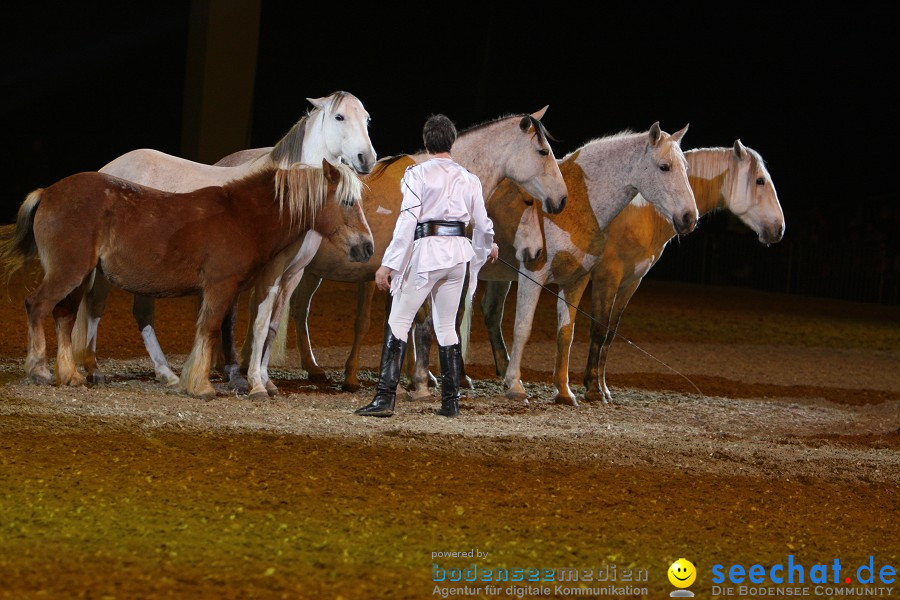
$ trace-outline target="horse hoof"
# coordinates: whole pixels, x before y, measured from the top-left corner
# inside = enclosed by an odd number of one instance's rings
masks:
[[[94,371],[88,374],[88,381],[93,385],[102,385],[106,383],[105,374],[99,371]]]
[[[265,401],[269,400],[269,393],[266,391],[254,391],[249,394],[249,398],[253,401]]]
[[[308,371],[308,380],[313,383],[322,384],[331,383],[327,375],[324,371]]]
[[[195,393],[191,394],[194,397],[206,401],[212,400],[216,397],[216,393],[214,389],[210,387],[210,389]]]
[[[596,402],[607,403],[607,401],[603,393],[599,391],[586,391],[582,399],[586,402],[592,403]]]
[[[408,391],[408,401],[418,401],[431,398],[432,394],[428,386],[424,386],[418,387]]]
[[[265,383],[266,392],[269,397],[273,397],[280,396],[280,392],[275,384],[270,381],[272,380],[267,380]]]
[[[352,382],[346,381],[342,383],[341,388],[343,391],[350,392],[355,392],[359,390],[361,386],[356,382]]]
[[[573,397],[569,396],[557,395],[552,402],[555,404],[575,407],[579,406],[577,400]]]
[[[173,387],[179,385],[180,379],[170,370],[166,370],[157,372],[156,376],[156,380],[161,383],[167,386]]]
[[[81,386],[86,385],[86,380],[84,376],[77,372],[75,372],[68,380],[65,385],[74,387],[77,386]]]
[[[242,376],[238,374],[232,376],[227,384],[228,388],[234,391],[239,394],[243,395],[248,393],[250,388],[247,379]]]
[[[526,404],[528,404],[527,395],[523,392],[515,390],[508,390],[505,394],[507,399],[514,400],[524,400]]]
[[[29,374],[29,376],[33,382],[39,385],[50,385],[52,382],[52,377],[48,369],[43,369],[39,370],[36,370]]]

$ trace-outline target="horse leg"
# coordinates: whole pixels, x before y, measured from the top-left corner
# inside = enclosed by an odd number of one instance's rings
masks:
[[[493,353],[497,376],[503,376],[509,364],[509,357],[501,328],[505,301],[511,286],[512,282],[496,281],[486,281],[485,290],[481,304],[484,319]]]
[[[609,324],[609,329],[602,348],[599,359],[599,368],[602,375],[601,382],[601,387],[604,397],[604,402],[608,402],[612,400],[612,396],[606,382],[606,367],[610,348],[615,338],[622,317],[629,301],[639,286],[642,280],[641,278],[635,278],[632,282],[620,290],[613,308]]]
[[[251,298],[250,312],[251,318],[248,324],[248,331],[244,346],[245,363],[247,371],[248,386],[250,390],[250,396],[254,399],[265,399],[269,397],[267,389],[268,375],[263,373],[263,353],[269,330],[272,314],[272,307],[279,293],[283,274],[283,263],[270,264],[257,276]]]
[[[72,337],[76,362],[81,364],[85,369],[88,381],[94,384],[101,384],[105,382],[105,375],[98,366],[96,351],[99,324],[112,286],[101,271],[95,269],[86,286],[78,311]]]
[[[53,308],[53,315],[56,323],[57,333],[57,352],[56,373],[57,385],[62,386],[67,385],[72,386],[85,385],[86,379],[78,372],[74,357],[72,339],[72,333],[78,308],[84,291],[84,286],[79,286],[69,294]]]
[[[156,336],[154,327],[155,313],[155,298],[135,294],[133,302],[133,315],[136,320],[146,348],[154,367],[157,381],[166,385],[173,386],[179,384],[179,379],[172,371],[163,352]]]
[[[223,372],[228,382],[228,387],[236,392],[240,394],[246,394],[249,390],[248,380],[242,375],[237,352],[234,333],[236,320],[237,304],[236,302],[229,310],[223,321],[221,329],[221,345],[224,356],[224,363]]]
[[[431,302],[430,297],[423,305],[417,313],[413,328],[414,348],[413,367],[412,372],[408,374],[410,384],[408,390],[411,401],[430,397],[431,393],[430,388],[437,386],[437,380],[429,370],[431,345],[434,337],[434,331],[431,313]]]
[[[570,406],[577,406],[578,404],[574,394],[569,386],[568,365],[575,324],[576,310],[590,278],[586,275],[573,283],[563,288],[557,302],[558,325],[557,336],[557,349],[553,377],[557,391],[553,402]]]
[[[208,400],[214,398],[216,393],[209,379],[212,359],[217,337],[221,329],[222,323],[228,311],[235,303],[237,292],[237,283],[229,281],[204,289],[201,306],[198,316],[194,346],[183,367],[180,382],[185,392],[192,396]]]
[[[43,325],[44,319],[71,295],[83,283],[72,275],[78,270],[67,263],[66,268],[54,269],[53,265],[43,265],[45,273],[44,279],[34,292],[26,297],[25,304],[28,317],[28,351],[25,363],[26,374],[35,382],[41,384],[50,384],[52,379],[46,355],[46,341]],[[66,338],[62,343],[68,347],[63,357],[64,363],[58,366],[61,385],[65,385],[74,379],[75,365],[71,347],[71,324],[66,327]],[[60,317],[68,317],[67,311],[71,312],[72,324],[82,294],[75,294],[59,311]],[[51,256],[47,262],[51,261],[56,257]],[[83,271],[90,271],[89,267]]]
[[[354,327],[354,338],[350,353],[345,364],[345,375],[342,390],[354,392],[360,389],[358,378],[360,347],[369,328],[371,319],[371,305],[376,287],[374,281],[368,281],[357,284],[357,309]]]
[[[512,399],[526,399],[527,395],[521,380],[521,364],[524,352],[524,348],[529,338],[540,293],[542,288],[520,274],[517,287],[516,316],[515,320],[513,346],[509,364],[504,377],[504,382],[507,389],[506,396]],[[535,273],[534,279],[542,284],[546,281],[546,270]]]
[[[591,324],[590,343],[586,367],[583,380],[585,387],[584,400],[590,402],[602,401],[606,403],[608,399],[607,391],[600,375],[599,366],[612,341],[613,332],[610,326],[611,316],[621,291],[622,275],[619,269],[602,268],[598,266],[592,272],[592,312],[593,320]]]
[[[290,308],[295,324],[298,350],[300,354],[302,368],[307,371],[309,381],[320,383],[329,382],[326,373],[316,362],[311,346],[308,327],[308,318],[311,299],[323,280],[311,273],[304,273],[290,299]]]

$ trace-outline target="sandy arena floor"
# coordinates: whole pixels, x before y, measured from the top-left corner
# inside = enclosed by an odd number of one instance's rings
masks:
[[[620,332],[692,380],[703,392],[623,342],[612,348],[609,380],[615,403],[571,408],[550,404],[556,314],[550,298],[543,298],[524,369],[530,404],[507,400],[494,372],[483,327],[476,327],[469,371],[476,381],[475,393],[463,399],[461,419],[449,420],[433,415],[440,401],[400,402],[392,419],[363,419],[351,412],[370,399],[378,359],[383,296],[379,293],[362,357],[364,389],[357,393],[341,392],[339,384],[352,333],[355,294],[351,285],[324,283],[314,301],[310,327],[318,359],[335,383],[312,385],[299,368],[291,336],[289,359],[273,373],[285,395],[262,403],[236,396],[216,381],[219,397],[206,403],[156,384],[130,313],[130,296],[115,291],[101,327],[100,354],[111,383],[91,388],[40,387],[24,381],[25,319],[18,287],[0,310],[0,598],[425,598],[433,595],[432,566],[493,568],[596,568],[617,564],[620,576],[611,595],[661,597],[672,591],[665,570],[678,557],[689,558],[700,571],[693,592],[710,597],[712,564],[797,563],[861,565],[872,555],[877,565],[900,566],[900,308],[648,281],[636,294]],[[185,299],[157,303],[160,340],[177,368],[191,346],[195,302]],[[576,392],[587,349],[587,324],[579,320],[571,367]],[[432,552],[474,550],[489,553],[483,558],[433,558]],[[621,578],[625,569],[647,569],[648,581],[628,584]],[[504,320],[511,341],[513,293]],[[238,331],[246,327],[246,302],[242,302]]]

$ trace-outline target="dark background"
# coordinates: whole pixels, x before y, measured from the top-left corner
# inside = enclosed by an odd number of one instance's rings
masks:
[[[669,133],[691,123],[682,147],[730,146],[737,137],[765,157],[786,215],[787,233],[782,244],[766,248],[724,214],[704,218],[698,232],[673,243],[650,276],[898,304],[900,208],[894,183],[898,169],[896,113],[897,31],[891,9],[859,5],[842,12],[785,3],[778,9],[743,3],[666,7],[639,3],[632,9],[592,5],[588,14],[571,3],[522,4],[505,10],[482,5],[373,3],[365,10],[348,3],[283,3],[262,1],[250,147],[273,145],[309,107],[305,99],[345,89],[361,99],[372,116],[371,137],[379,156],[419,150],[421,123],[430,112],[445,112],[462,128],[509,113],[532,112],[550,104],[544,122],[557,139],[554,149],[559,158],[595,137],[625,129],[646,130],[656,120]],[[169,3],[33,4],[4,19],[0,81],[0,172],[6,185],[1,206],[3,222],[11,222],[26,192],[82,170],[95,170],[124,152],[145,146],[185,157],[182,129],[191,5],[187,2]]]

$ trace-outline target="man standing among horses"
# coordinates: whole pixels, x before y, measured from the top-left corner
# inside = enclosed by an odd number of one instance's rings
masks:
[[[493,242],[493,224],[486,212],[480,180],[450,158],[450,150],[458,134],[453,122],[439,113],[428,118],[423,128],[423,140],[429,159],[408,168],[401,182],[403,200],[391,243],[385,251],[381,266],[374,276],[378,289],[389,290],[393,298],[388,322],[389,328],[382,352],[380,373],[373,401],[355,412],[365,416],[388,417],[392,415],[409,331],[416,313],[427,298],[431,296],[434,327],[439,346],[442,381],[441,408],[437,413],[451,418],[459,414],[459,380],[461,368],[461,350],[455,324],[467,264],[471,263],[468,295],[473,294],[478,271],[489,258],[492,262],[498,257],[498,247]],[[465,230],[470,221],[473,225],[472,241],[465,237]]]

